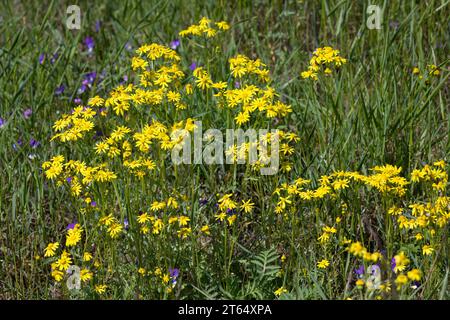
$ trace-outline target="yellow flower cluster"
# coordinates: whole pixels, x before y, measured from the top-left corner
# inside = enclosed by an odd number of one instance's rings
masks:
[[[99,219],[99,224],[105,226],[107,232],[112,239],[117,238],[123,231],[123,224],[118,221],[119,220],[112,215],[114,214],[109,214]]]
[[[64,114],[61,119],[56,121],[53,127],[56,131],[63,131],[64,129],[68,129],[65,131],[54,135],[51,140],[58,139],[62,142],[75,141],[84,137],[85,133],[90,131],[95,127],[94,122],[90,120],[96,115],[96,111],[89,107],[77,106],[70,115]]]
[[[226,219],[230,227],[236,221],[237,217],[237,213],[236,212],[238,208],[242,212],[247,213],[251,213],[254,207],[254,203],[250,199],[246,200],[242,200],[240,204],[232,198],[234,194],[230,193],[224,195],[220,198],[218,200],[219,213],[215,215],[216,220],[221,222]]]
[[[374,173],[370,175],[364,175],[358,172],[346,172],[342,171],[334,172],[330,175],[322,176],[319,180],[319,186],[315,189],[307,190],[303,188],[311,181],[300,178],[290,184],[284,183],[273,192],[279,196],[275,212],[280,213],[284,212],[287,207],[293,203],[293,197],[296,196],[305,201],[321,199],[326,196],[335,197],[341,191],[350,187],[350,182],[353,181],[357,186],[362,184],[375,189],[384,194],[389,194],[399,196],[403,196],[406,192],[406,186],[409,182],[404,177],[398,176],[402,169],[395,166],[390,165],[378,166],[371,169]]]
[[[374,252],[372,253],[367,250],[360,242],[352,242],[347,248],[348,252],[353,255],[357,257],[363,258],[365,261],[375,263],[380,260],[382,256],[380,252]]]
[[[301,76],[306,79],[310,78],[314,80],[318,80],[318,74],[321,70],[326,75],[332,74],[332,67],[339,67],[347,62],[347,60],[339,55],[340,54],[339,50],[336,50],[331,47],[327,46],[328,47],[318,48],[313,52],[313,56],[310,60],[308,70],[301,73]]]
[[[180,37],[185,37],[190,35],[197,36],[206,35],[207,38],[210,38],[216,36],[218,31],[221,30],[225,31],[230,28],[229,24],[225,21],[213,22],[209,19],[205,17],[202,17],[198,24],[194,24],[183,30],[179,32]]]
[[[230,69],[231,73],[234,78],[239,79],[243,78],[244,76],[255,75],[263,82],[269,82],[269,71],[264,63],[262,63],[260,59],[253,60],[242,54],[238,54],[238,55],[229,59]]]

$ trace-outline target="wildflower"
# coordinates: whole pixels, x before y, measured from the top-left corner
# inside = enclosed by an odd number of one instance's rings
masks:
[[[49,243],[45,249],[44,250],[45,252],[44,257],[51,257],[55,255],[55,252],[58,247],[59,247],[59,243],[57,242],[53,243]]]
[[[23,115],[25,119],[29,119],[30,118],[32,114],[32,110],[31,108],[27,108],[27,109],[23,111]]]
[[[274,292],[275,296],[279,297],[280,295],[281,297],[281,294],[288,292],[287,289],[283,288],[285,287],[281,287]]]
[[[180,44],[180,41],[177,39],[176,39],[171,42],[170,43],[170,48],[174,50],[176,50]]]
[[[72,263],[72,258],[71,260],[70,254],[65,251],[64,250],[60,257],[55,263],[55,267],[59,269],[60,271],[64,271],[67,270]]]
[[[41,64],[41,66],[44,62],[45,58],[45,54],[43,53],[42,52],[39,56],[39,60],[38,58],[39,64]]]
[[[83,230],[79,224],[75,224],[75,226],[67,231],[66,242],[66,246],[75,246],[81,239],[81,235]]]
[[[84,252],[83,257],[83,261],[87,262],[91,260],[92,258],[92,254],[88,252]]]
[[[55,280],[55,281],[59,282],[63,279],[64,273],[62,271],[55,269],[53,269],[51,273],[51,275]]]
[[[143,276],[147,273],[146,272],[145,268],[142,268],[142,267],[138,269],[138,273],[142,276]]]
[[[62,83],[60,86],[56,88],[55,93],[55,95],[59,95],[63,94],[65,90],[65,87]]]
[[[184,226],[187,225],[190,220],[190,218],[186,216],[180,216],[178,219],[178,221],[180,226]]]
[[[83,268],[80,272],[80,279],[84,282],[86,282],[92,279],[93,275],[93,273],[87,269],[85,268]]]
[[[328,260],[324,259],[320,261],[317,264],[318,267],[322,269],[326,269],[329,265],[330,264]]]
[[[350,245],[349,249],[348,249],[350,253],[356,256],[360,256],[362,257],[366,251],[366,250],[363,245],[359,242],[355,242]]]
[[[107,286],[108,285],[95,285],[95,290],[98,294],[102,294],[106,292]]]
[[[237,215],[235,214],[232,215],[227,218],[227,219],[230,226],[234,223],[237,217]]]
[[[38,147],[40,144],[41,143],[33,138],[31,138],[29,143],[30,145],[33,149]]]
[[[395,284],[396,282],[398,288],[400,288],[408,282],[408,277],[406,275],[402,274],[401,274],[399,275],[398,275],[395,281]]]
[[[251,199],[250,199],[246,201],[242,200],[242,205],[241,203],[240,209],[244,211],[246,213],[250,213],[252,212],[254,207],[254,203],[251,202]]]
[[[175,285],[177,281],[177,279],[179,276],[179,269],[177,268],[169,268],[169,275],[171,280],[172,278],[172,284]]]
[[[392,268],[395,273],[404,271],[406,267],[409,263],[410,261],[406,256],[403,251],[396,255],[395,255],[392,262],[391,263]]]
[[[201,232],[202,232],[206,234],[206,235],[210,235],[210,230],[208,225],[204,225],[203,227],[202,225]]]
[[[415,281],[420,281],[421,279],[421,271],[417,269],[413,269],[407,273],[407,276],[410,280]]]
[[[358,274],[356,275],[360,276],[364,275],[365,271],[364,265],[362,263],[358,268],[354,270],[355,274]]]
[[[118,237],[118,236],[123,230],[123,225],[119,223],[114,223],[109,226],[107,231],[108,231],[109,234],[113,239]]]
[[[94,39],[92,37],[88,36],[84,38],[83,42],[85,46],[89,53],[91,53],[93,51],[95,44]]]
[[[419,74],[420,72],[419,68],[418,67],[414,67],[412,70],[412,73],[415,74]]]
[[[359,288],[362,288],[364,286],[365,282],[363,279],[358,279],[355,284],[357,284],[355,285]]]
[[[5,122],[5,120],[0,117],[0,128],[4,126]]]
[[[434,249],[431,245],[425,245],[422,247],[422,251],[423,255],[431,255],[433,253]]]

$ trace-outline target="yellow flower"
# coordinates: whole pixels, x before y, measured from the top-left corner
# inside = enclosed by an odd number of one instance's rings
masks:
[[[54,269],[51,273],[52,277],[58,282],[62,280],[64,275],[65,274],[61,271]]]
[[[234,214],[229,217],[227,219],[230,226],[234,223],[237,217],[237,216],[238,215]]]
[[[210,235],[210,230],[208,225],[204,225],[203,227],[202,225],[201,232],[202,232],[206,234],[206,235]]]
[[[64,250],[60,257],[55,263],[55,267],[59,269],[60,271],[64,271],[67,270],[72,263],[72,258],[71,260],[70,254],[65,251]]]
[[[407,273],[407,276],[410,280],[415,281],[420,281],[421,277],[421,271],[418,269],[413,269]]]
[[[91,253],[88,252],[84,252],[83,257],[83,261],[87,262],[91,260],[92,258],[92,257]]]
[[[408,282],[408,277],[406,275],[402,274],[398,275],[395,281],[395,284],[396,282],[398,288],[402,287],[404,285]]]
[[[141,268],[138,269],[138,273],[142,275],[143,277],[145,275],[146,271],[145,269],[141,267]]]
[[[317,264],[318,268],[325,269],[330,265],[328,264],[330,264],[328,260],[324,259],[320,261]]]
[[[236,123],[236,124],[241,125],[247,123],[249,121],[250,117],[248,112],[241,112],[235,117]]]
[[[107,286],[108,285],[104,285],[104,284],[102,285],[95,285],[95,290],[98,294],[102,294],[106,292]]]
[[[86,282],[93,278],[93,273],[91,272],[87,269],[82,269],[80,273],[80,279],[84,282]]]
[[[425,245],[422,247],[422,251],[423,255],[431,255],[433,253],[434,249],[431,245]]]
[[[59,247],[59,243],[57,242],[53,243],[49,243],[47,247],[43,250],[45,251],[44,257],[51,257],[55,255],[55,252],[58,247]]]
[[[182,226],[186,226],[190,220],[190,218],[186,216],[180,216],[178,219],[179,225]]]
[[[73,228],[68,230],[67,232],[66,241],[66,245],[67,247],[74,246],[81,240],[81,235],[83,230],[79,224],[76,224]]]
[[[285,287],[281,287],[274,292],[275,296],[279,297],[280,295],[281,297],[281,294],[288,292],[287,289],[283,288]]]
[[[246,201],[242,200],[242,203],[240,207],[241,210],[244,210],[245,213],[251,213],[254,207],[254,203],[251,202],[251,199],[250,199]]]
[[[364,286],[365,283],[364,280],[360,279],[358,279],[355,284],[356,284],[356,286],[360,288]]]

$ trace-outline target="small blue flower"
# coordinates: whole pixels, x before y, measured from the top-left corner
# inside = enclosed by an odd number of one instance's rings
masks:
[[[83,42],[87,49],[90,54],[93,50],[95,45],[94,39],[91,37],[89,36],[85,38]]]
[[[176,50],[180,44],[180,41],[177,39],[173,40],[171,43],[170,41],[170,45],[171,49]]]
[[[62,83],[60,86],[56,88],[55,93],[55,95],[59,95],[63,94],[65,90],[65,87]]]

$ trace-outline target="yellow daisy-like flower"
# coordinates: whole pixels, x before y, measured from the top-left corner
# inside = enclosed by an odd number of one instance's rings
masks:
[[[433,253],[434,249],[431,245],[425,245],[422,247],[422,251],[423,255],[431,255]]]
[[[283,288],[285,287],[281,287],[274,292],[275,296],[279,297],[280,295],[281,297],[281,294],[288,292],[287,289]]]
[[[104,285],[104,284],[102,285],[95,285],[95,290],[98,294],[102,294],[106,292],[107,286],[108,285]]]
[[[328,260],[324,259],[322,260],[317,263],[317,267],[321,269],[326,269],[330,264]]]
[[[53,243],[49,243],[47,247],[44,249],[45,255],[44,253],[44,257],[51,257],[55,255],[56,250],[59,246],[59,243],[57,242]]]

